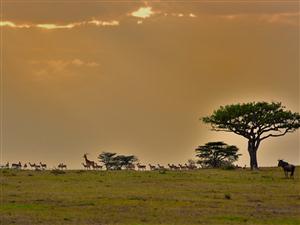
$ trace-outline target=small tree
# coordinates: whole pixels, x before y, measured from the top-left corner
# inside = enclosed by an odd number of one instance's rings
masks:
[[[121,167],[125,167],[133,164],[138,159],[133,155],[126,156],[124,155],[117,155],[116,153],[106,152],[102,152],[98,157],[101,163],[102,162],[104,164],[107,170],[119,170],[123,168]]]
[[[137,161],[137,160],[136,156],[132,155],[127,156],[123,155],[117,155],[114,159],[117,163],[117,164],[120,168],[127,167],[131,165],[135,162]]]
[[[218,110],[214,111],[212,115],[202,118],[203,122],[211,124],[212,130],[219,131],[232,132],[248,139],[248,150],[250,157],[250,163],[251,169],[258,169],[257,156],[257,151],[260,145],[261,141],[271,137],[278,137],[294,131],[300,127],[300,117],[299,113],[292,113],[291,111],[285,110],[285,107],[281,103],[271,102],[273,103],[261,102],[253,102],[249,103],[221,106]]]
[[[109,170],[115,167],[116,165],[115,160],[114,162],[114,158],[116,154],[117,153],[106,152],[102,152],[98,157],[99,161],[103,163],[105,166],[107,170]]]
[[[207,143],[203,146],[199,146],[196,150],[196,156],[200,158],[199,162],[201,166],[206,167],[211,167],[216,168],[221,167],[227,165],[231,165],[234,163],[233,162],[237,161],[240,154],[236,153],[238,152],[238,148],[236,146],[232,146],[228,145],[223,142],[211,142]]]

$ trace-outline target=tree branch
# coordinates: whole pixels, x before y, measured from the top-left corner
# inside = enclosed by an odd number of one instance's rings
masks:
[[[279,134],[270,134],[264,137],[260,138],[260,142],[261,141],[270,137],[278,137],[283,136],[287,133],[293,129],[287,128],[289,129],[286,129],[283,133]]]

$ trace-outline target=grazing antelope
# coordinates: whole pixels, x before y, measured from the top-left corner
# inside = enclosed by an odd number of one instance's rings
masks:
[[[20,163],[12,163],[11,167],[14,169],[21,169],[22,165],[20,161],[18,162]]]
[[[85,169],[90,169],[90,166],[83,163],[82,164]]]
[[[171,171],[173,169],[173,165],[170,165],[168,162],[168,166]]]
[[[185,163],[185,165],[189,170],[193,170],[198,168],[194,165],[192,164],[189,165]]]
[[[86,152],[83,156],[83,157],[85,160],[86,165],[91,166],[89,167],[93,167],[95,163],[94,161],[88,160],[87,155],[87,154]]]
[[[1,165],[0,167],[1,169],[5,169],[9,168],[9,162],[7,162],[6,165]]]
[[[151,171],[156,170],[156,166],[154,165],[149,164],[149,167]]]
[[[142,165],[139,163],[137,163],[138,170],[146,170],[146,165]]]
[[[172,165],[174,169],[175,170],[179,170],[180,168],[180,167],[173,164]]]
[[[100,169],[101,170],[102,169],[102,165],[97,165],[99,164],[95,163],[93,164],[92,165],[93,169],[97,169],[95,170]]]
[[[47,169],[47,165],[40,162],[40,165],[42,169]]]
[[[27,165],[26,162],[23,166],[23,170],[24,168],[26,171],[27,167]]]
[[[58,166],[59,169],[64,170],[62,169],[67,169],[67,165],[66,165],[62,163],[61,162]]]
[[[180,169],[183,170],[187,170],[187,166],[179,164]]]
[[[31,168],[31,169],[35,169],[36,164],[35,163],[31,164],[29,161],[29,164]]]
[[[40,171],[41,169],[41,165],[35,164],[35,169],[36,171]]]

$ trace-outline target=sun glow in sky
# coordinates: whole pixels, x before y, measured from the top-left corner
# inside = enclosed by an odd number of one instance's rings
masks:
[[[67,0],[62,3],[43,0],[33,3],[3,1],[4,12],[0,27],[3,32],[3,72],[5,83],[5,131],[3,161],[39,161],[45,158],[54,165],[64,158],[70,168],[79,168],[83,153],[88,152],[93,159],[102,151],[109,151],[137,155],[142,163],[183,163],[194,156],[196,147],[210,141],[222,141],[239,147],[242,155],[239,165],[248,164],[246,140],[231,134],[212,132],[209,127],[201,123],[199,118],[207,115],[221,105],[252,101],[280,101],[292,111],[299,111],[299,12],[298,3],[287,1],[252,1],[227,1],[221,4],[210,1],[195,1],[177,2],[153,1],[150,6],[141,6],[140,2],[99,1],[82,4]],[[258,152],[260,165],[273,165],[280,158],[299,165],[299,132],[277,139],[267,140]]]

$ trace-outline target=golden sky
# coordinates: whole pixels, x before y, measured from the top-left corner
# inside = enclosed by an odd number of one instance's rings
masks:
[[[3,0],[1,10],[3,91],[3,141],[2,162],[10,161],[35,162],[44,161],[51,165],[64,161],[72,168],[79,167],[84,153],[95,159],[100,152],[107,151],[137,155],[142,163],[184,163],[195,155],[194,148],[207,142],[221,140],[239,147],[243,155],[239,161],[240,165],[248,164],[247,140],[232,134],[209,131],[210,127],[201,123],[198,118],[209,114],[220,105],[252,101],[280,101],[293,111],[299,111],[299,1],[280,1],[130,1],[12,0]],[[278,157],[299,165],[299,132],[280,138],[269,139],[263,142],[258,153],[259,164],[267,166],[276,164]]]

